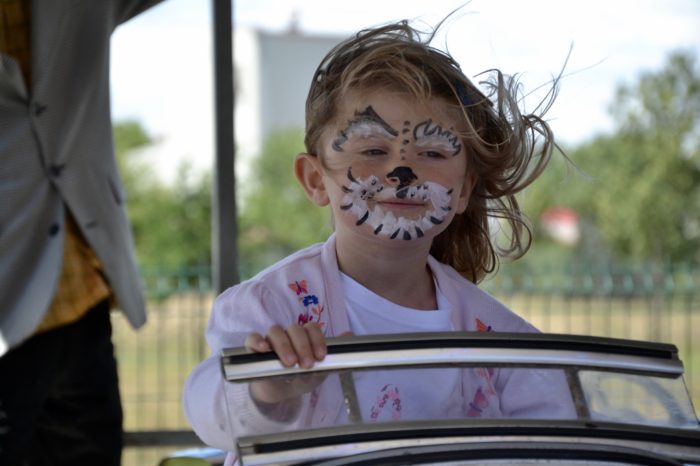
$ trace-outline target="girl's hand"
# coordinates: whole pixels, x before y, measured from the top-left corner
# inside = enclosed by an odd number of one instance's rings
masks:
[[[291,325],[286,331],[279,325],[274,325],[270,328],[266,338],[257,333],[250,334],[246,340],[245,347],[253,352],[265,352],[274,351],[284,367],[292,367],[297,364],[302,368],[307,369],[313,367],[316,361],[322,361],[327,353],[325,337],[317,323],[308,323],[303,326],[296,324]]]
[[[325,338],[319,326],[314,323],[308,323],[303,326],[296,324],[290,326],[286,331],[280,325],[275,325],[270,328],[266,338],[257,333],[250,334],[246,340],[245,347],[253,352],[265,352],[274,351],[284,367],[292,367],[297,364],[302,368],[309,369],[318,361],[324,360],[327,350]],[[281,401],[299,396],[312,390],[325,379],[326,374],[311,375],[299,374],[281,379],[277,377],[264,382],[256,382],[251,385],[251,394],[256,401],[266,403],[277,403]]]

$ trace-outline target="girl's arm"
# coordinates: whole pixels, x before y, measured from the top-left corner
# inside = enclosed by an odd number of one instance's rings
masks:
[[[255,403],[250,394],[250,384],[225,382],[220,367],[219,353],[224,348],[244,346],[251,334],[265,331],[276,325],[288,327],[293,322],[294,312],[261,285],[256,283],[233,287],[220,295],[215,302],[206,333],[207,341],[211,349],[211,356],[196,367],[187,379],[183,394],[184,409],[191,426],[205,444],[233,452],[237,437],[244,435],[282,431],[296,428],[305,406],[297,400],[275,404]],[[251,345],[258,345],[253,338]],[[290,403],[297,406],[290,409]]]

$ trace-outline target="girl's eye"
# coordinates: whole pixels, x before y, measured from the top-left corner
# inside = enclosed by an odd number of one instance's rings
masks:
[[[420,155],[430,158],[446,158],[446,157],[442,152],[436,151],[432,151],[428,150],[426,151],[420,152]]]
[[[386,154],[386,151],[382,149],[372,148],[370,149],[366,149],[362,151],[363,156],[364,155],[373,156],[377,156]]]

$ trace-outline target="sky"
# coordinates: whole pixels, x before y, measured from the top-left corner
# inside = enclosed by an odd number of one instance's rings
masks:
[[[693,50],[700,61],[700,0],[599,0],[577,1],[547,0],[433,0],[429,2],[410,0],[234,0],[234,27],[250,27],[272,32],[284,32],[293,20],[302,33],[348,36],[363,28],[407,18],[428,29],[452,11],[462,6],[448,21],[433,45],[450,52],[459,63],[466,75],[478,81],[478,73],[496,67],[508,74],[519,74],[527,98],[524,105],[534,107],[546,83],[566,65],[558,97],[547,117],[559,141],[569,145],[581,144],[599,134],[612,131],[613,127],[608,111],[618,85],[635,83],[641,73],[661,70],[671,50]],[[172,181],[176,165],[184,161],[198,171],[210,169],[213,163],[213,123],[211,21],[210,0],[168,0],[117,28],[112,40],[112,111],[115,121],[131,119],[140,121],[157,142],[145,155],[164,181]]]

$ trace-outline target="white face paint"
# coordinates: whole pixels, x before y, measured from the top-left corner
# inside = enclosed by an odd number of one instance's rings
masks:
[[[409,240],[422,237],[426,231],[442,223],[451,209],[451,198],[452,190],[433,182],[427,182],[406,188],[406,195],[401,197],[402,201],[413,201],[418,205],[422,204],[425,210],[418,218],[408,218],[394,215],[392,211],[385,211],[381,206],[382,201],[390,201],[400,199],[396,194],[396,188],[382,184],[377,177],[372,175],[365,179],[353,177],[350,168],[347,175],[350,185],[342,187],[345,194],[340,208],[354,214],[358,219],[356,225],[366,224],[371,226],[375,234],[388,236],[392,239],[400,239]]]
[[[393,139],[399,134],[378,116],[371,106],[368,106],[363,112],[355,112],[355,118],[349,122],[347,127],[339,132],[332,144],[333,149],[339,152],[343,152],[343,145],[349,140],[356,138],[366,139],[375,138],[380,138]]]
[[[414,129],[413,133],[415,141],[415,147],[420,149],[425,148],[433,148],[436,150],[443,150],[445,153],[455,155],[461,151],[461,144],[459,138],[449,130],[443,128],[429,119],[417,125]]]
[[[355,138],[369,139],[374,138],[394,138],[395,136],[387,131],[384,127],[372,121],[360,121],[352,124],[344,131],[342,131],[334,143],[334,149],[341,151],[341,145],[346,141]]]

